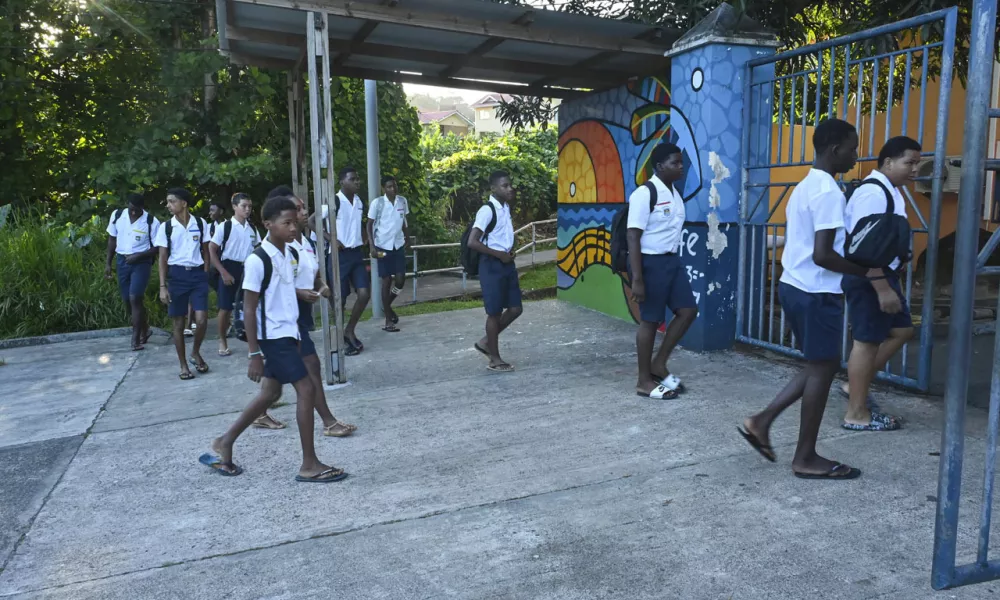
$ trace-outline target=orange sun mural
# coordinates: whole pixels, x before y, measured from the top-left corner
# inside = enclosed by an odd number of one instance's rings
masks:
[[[582,121],[573,125],[560,136],[559,145],[558,202],[567,204],[586,203],[624,203],[624,182],[619,154],[613,138],[605,126],[597,121]]]

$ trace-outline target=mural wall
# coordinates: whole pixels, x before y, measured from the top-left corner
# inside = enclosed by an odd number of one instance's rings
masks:
[[[628,196],[652,174],[651,150],[662,141],[674,142],[684,151],[685,178],[678,186],[686,202],[687,222],[705,222],[707,207],[701,207],[698,202],[690,202],[703,188],[701,161],[689,120],[671,103],[666,77],[648,77],[615,89],[563,104],[559,111],[558,236],[557,269],[559,298],[625,319],[638,320],[638,307],[633,303],[624,277],[612,271],[610,264],[610,230],[613,216],[624,207]],[[697,252],[699,233],[689,229],[684,232],[681,255]],[[687,267],[696,295],[700,295],[698,269]]]

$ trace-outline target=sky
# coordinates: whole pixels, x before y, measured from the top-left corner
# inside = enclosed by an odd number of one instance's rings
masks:
[[[404,83],[403,88],[407,94],[427,94],[433,97],[444,97],[459,96],[467,103],[473,103],[491,90],[487,90],[478,91],[463,89],[458,89],[424,85]]]

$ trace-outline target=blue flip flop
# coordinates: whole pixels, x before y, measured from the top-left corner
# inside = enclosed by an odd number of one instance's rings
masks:
[[[328,483],[341,481],[347,478],[348,474],[341,469],[333,467],[313,476],[306,476],[298,475],[295,477],[295,481],[300,482],[323,483]]]
[[[218,457],[208,453],[204,453],[199,458],[199,462],[223,476],[232,477],[237,476],[243,473],[243,468],[231,462],[225,463]],[[227,468],[232,470],[227,470]]]

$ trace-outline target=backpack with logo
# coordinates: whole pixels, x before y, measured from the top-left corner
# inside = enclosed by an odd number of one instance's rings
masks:
[[[266,307],[265,298],[273,273],[273,264],[266,251],[262,246],[258,246],[252,253],[259,258],[263,266],[263,273],[259,295],[261,339],[267,339],[266,320]],[[233,326],[235,337],[243,342],[247,342],[245,322],[243,285],[241,280],[234,304],[233,316],[234,314]],[[299,262],[299,255],[296,249],[288,245],[288,249],[297,263]]]
[[[887,268],[898,258],[902,262],[908,262],[913,255],[910,248],[911,228],[906,217],[896,214],[893,194],[880,180],[867,178],[849,192],[853,195],[856,190],[865,184],[876,185],[885,193],[887,211],[866,216],[858,220],[853,231],[847,232],[844,247],[844,257],[853,263],[869,268]]]
[[[627,237],[629,204],[627,201],[625,206],[618,211],[612,219],[610,249],[612,271],[623,274],[628,272],[628,248]],[[658,200],[658,195],[655,185],[650,181],[646,181],[643,185],[648,189],[650,197],[649,199],[650,213],[654,210]]]
[[[147,219],[146,217],[147,229],[150,246],[152,249],[154,240],[154,234],[152,230],[154,220],[154,216],[150,213],[147,212]],[[127,209],[118,209],[113,214],[112,220],[117,226],[117,222],[120,217]]]
[[[463,233],[460,243],[460,263],[468,276],[474,278],[478,277],[480,253],[470,248],[468,244],[471,233],[475,223],[474,221],[467,226]],[[485,244],[490,233],[495,229],[497,222],[497,212],[495,207],[490,200],[485,204],[490,208],[491,214],[491,219],[485,230],[480,241]]]

